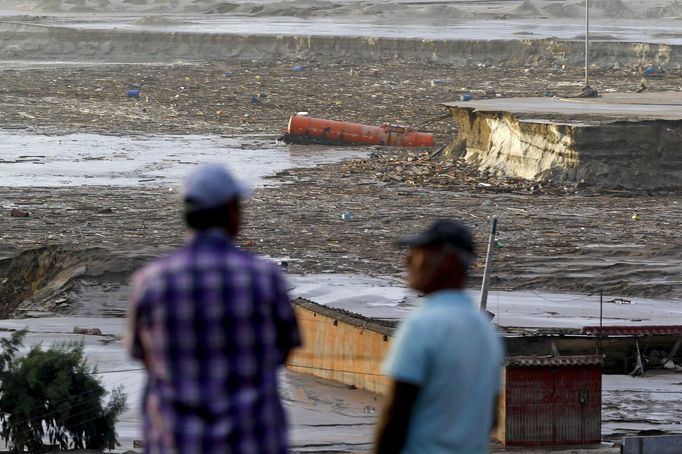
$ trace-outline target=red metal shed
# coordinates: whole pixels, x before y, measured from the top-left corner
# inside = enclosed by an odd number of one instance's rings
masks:
[[[602,356],[516,356],[507,358],[503,378],[503,385],[500,400],[497,437],[500,442],[508,446],[548,446],[593,444],[601,442],[601,389],[602,379],[601,372]]]

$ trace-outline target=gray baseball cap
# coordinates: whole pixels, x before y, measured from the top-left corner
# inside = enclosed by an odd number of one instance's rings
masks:
[[[185,181],[183,198],[185,203],[186,210],[190,212],[214,208],[235,199],[249,197],[252,190],[233,177],[231,173],[223,166],[218,164],[206,164],[200,166],[195,170],[189,174]]]

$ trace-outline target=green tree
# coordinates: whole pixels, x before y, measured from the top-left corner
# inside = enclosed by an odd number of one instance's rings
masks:
[[[120,388],[114,389],[107,403],[103,406],[103,400],[107,392],[95,376],[96,370],[87,366],[82,344],[59,344],[44,351],[39,345],[32,348],[26,356],[18,358],[17,353],[22,343],[25,332],[18,332],[9,338],[0,340],[0,347],[4,350],[0,354],[0,420],[2,424],[0,434],[12,452],[23,452],[26,447],[31,452],[39,452],[43,447],[43,440],[48,439],[52,445],[58,445],[62,449],[113,449],[116,445],[115,421],[126,408],[126,397]]]

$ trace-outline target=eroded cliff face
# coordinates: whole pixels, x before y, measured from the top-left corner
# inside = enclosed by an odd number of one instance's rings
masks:
[[[446,151],[446,156],[450,158],[462,158],[475,165],[482,171],[540,181],[576,183],[609,187],[644,188],[669,188],[682,186],[682,122],[665,120],[592,122],[579,123],[575,120],[567,122],[524,119],[508,112],[479,112],[472,108],[452,107],[451,111],[459,129],[459,135]]]

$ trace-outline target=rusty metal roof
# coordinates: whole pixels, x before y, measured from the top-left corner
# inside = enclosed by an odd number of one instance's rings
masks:
[[[582,329],[583,334],[610,336],[642,336],[665,335],[682,335],[682,325],[652,325],[644,326],[605,326],[601,327],[597,326],[587,326]]]
[[[299,306],[314,312],[331,318],[335,320],[340,320],[345,323],[365,329],[375,331],[388,336],[392,336],[398,322],[379,319],[375,318],[371,318],[342,309],[321,305],[310,300],[302,298],[298,298],[293,301],[295,305]]]
[[[541,367],[574,366],[584,366],[601,365],[603,361],[602,356],[594,355],[575,355],[571,356],[511,356],[506,358],[505,367]]]

